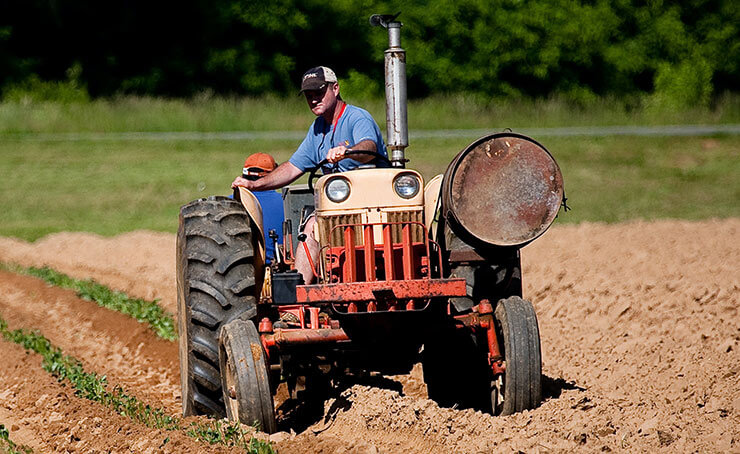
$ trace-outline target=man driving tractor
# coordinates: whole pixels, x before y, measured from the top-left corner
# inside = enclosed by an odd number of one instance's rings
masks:
[[[360,154],[348,156],[348,151],[366,151],[387,157],[386,147],[380,130],[376,122],[366,110],[348,104],[342,100],[336,75],[329,67],[319,66],[308,70],[302,77],[300,93],[303,93],[311,110],[317,117],[309,129],[305,138],[290,159],[262,178],[252,181],[239,176],[232,182],[232,188],[244,187],[252,191],[265,191],[284,187],[324,161],[334,165],[334,169],[327,166],[321,169],[326,173],[351,170],[363,164],[373,163],[380,167],[386,165],[371,154]],[[312,234],[316,218],[312,217],[305,224],[303,232],[306,236],[305,244],[310,252],[309,258],[302,247],[297,249],[295,266],[306,284],[311,283],[315,277],[311,264],[317,261],[319,246]]]

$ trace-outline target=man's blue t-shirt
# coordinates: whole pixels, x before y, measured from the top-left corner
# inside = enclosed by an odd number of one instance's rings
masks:
[[[325,159],[329,150],[334,147],[341,145],[350,147],[365,140],[371,140],[375,142],[378,153],[387,157],[387,152],[380,129],[370,114],[364,109],[347,104],[345,109],[334,128],[320,116],[313,122],[305,138],[297,150],[289,160],[294,166],[303,171],[315,167],[320,162]],[[362,164],[354,159],[345,159],[339,162],[339,172],[350,170]],[[331,165],[327,165],[323,170],[325,174],[331,172]],[[376,163],[381,167],[384,163]]]

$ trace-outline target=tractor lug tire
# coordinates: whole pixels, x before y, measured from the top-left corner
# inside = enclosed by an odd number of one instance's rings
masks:
[[[256,317],[256,309],[258,285],[255,273],[255,235],[252,223],[246,211],[239,202],[225,197],[214,196],[194,201],[181,207],[177,240],[177,282],[179,349],[183,415],[212,415],[218,417],[225,417],[219,358],[219,333],[222,327],[233,320],[248,320]]]

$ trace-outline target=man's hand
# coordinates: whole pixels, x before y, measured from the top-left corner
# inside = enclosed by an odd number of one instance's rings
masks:
[[[347,156],[346,153],[348,149],[345,145],[340,145],[330,149],[327,153],[326,159],[331,163],[336,163],[348,157]]]
[[[332,163],[334,163],[344,159],[350,158],[361,163],[369,163],[376,157],[371,154],[360,153],[349,156],[346,153],[351,150],[356,151],[362,151],[377,152],[377,148],[374,141],[367,139],[348,147],[341,145],[331,149],[327,153],[327,160]],[[338,156],[333,160],[333,156]]]
[[[231,188],[234,189],[238,187],[244,187],[251,190],[253,185],[253,181],[248,180],[242,177],[243,176],[237,176],[231,185]]]

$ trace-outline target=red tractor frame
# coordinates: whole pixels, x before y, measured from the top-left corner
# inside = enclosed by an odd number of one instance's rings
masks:
[[[182,206],[178,236],[177,272],[181,378],[184,414],[211,414],[258,426],[265,432],[277,431],[273,396],[281,382],[286,382],[290,396],[299,397],[298,390],[320,391],[350,376],[407,373],[420,361],[429,396],[441,405],[473,408],[500,415],[535,408],[542,400],[539,328],[533,305],[522,298],[520,249],[548,230],[564,200],[562,174],[549,152],[533,139],[514,133],[497,133],[480,138],[458,154],[444,173],[425,184],[420,173],[405,168],[404,148],[408,145],[406,122],[405,54],[400,47],[400,24],[394,16],[373,16],[371,23],[388,28],[390,48],[386,52],[389,167],[367,168],[322,176],[313,188],[313,173],[308,186],[291,186],[283,190],[285,215],[284,244],[276,244],[277,259],[266,267],[263,246],[277,235],[262,232],[261,210],[252,193],[241,187],[234,199],[212,196]],[[321,247],[318,260],[311,263],[317,277],[316,284],[304,285],[294,266],[296,249],[305,246],[300,227],[313,209],[316,220],[314,234]]]

